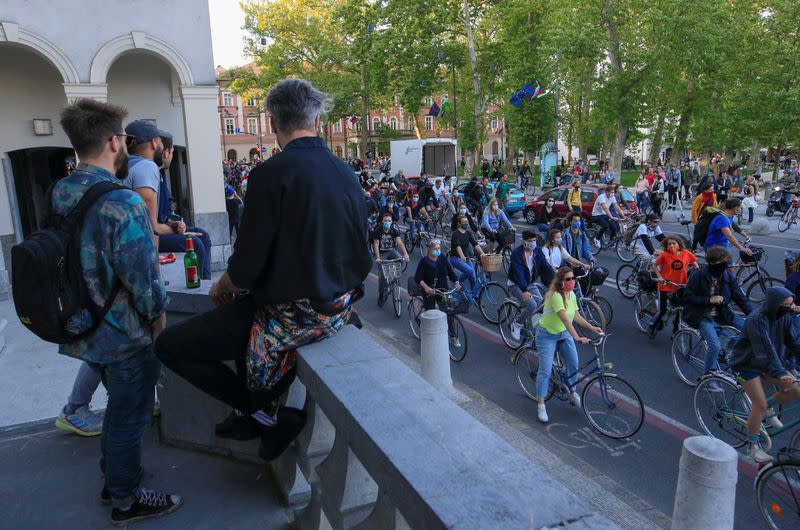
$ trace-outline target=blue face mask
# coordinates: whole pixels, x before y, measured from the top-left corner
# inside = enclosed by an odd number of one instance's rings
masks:
[[[392,222],[383,222],[383,225],[384,229],[388,230],[391,228],[392,224]]]
[[[573,221],[571,224],[572,228],[576,230],[579,230],[581,227],[581,221]]]
[[[441,254],[441,251],[435,250],[437,251],[432,251],[432,253],[431,253],[434,258],[438,258]]]
[[[535,241],[531,242],[527,242],[526,245],[527,249],[532,250],[530,251],[535,250],[535,249],[537,245]]]

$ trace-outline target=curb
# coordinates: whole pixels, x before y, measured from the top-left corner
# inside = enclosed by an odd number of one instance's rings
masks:
[[[471,415],[514,447],[533,463],[540,466],[595,510],[622,528],[632,530],[666,528],[671,527],[671,518],[657,509],[617,482],[555,443],[543,432],[532,427],[521,419],[511,414],[467,385],[454,381],[453,400]],[[390,335],[363,319],[363,330],[418,374],[421,370],[421,361],[416,349],[416,341],[412,338],[406,339]]]

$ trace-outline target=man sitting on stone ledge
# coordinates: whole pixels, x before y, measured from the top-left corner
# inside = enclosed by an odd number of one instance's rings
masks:
[[[329,103],[328,97],[303,79],[287,79],[278,83],[268,94],[266,106],[282,151],[251,171],[240,230],[227,270],[209,293],[217,308],[166,329],[156,344],[157,354],[166,366],[198,388],[235,409],[216,429],[217,436],[239,439],[261,438],[260,456],[268,460],[278,457],[303,426],[305,419],[301,411],[276,405],[295,377],[296,347],[329,337],[349,321],[353,302],[362,295],[362,284],[371,267],[366,238],[366,213],[362,190],[350,167],[330,152],[317,134],[321,117]],[[236,372],[223,362],[235,360]]]

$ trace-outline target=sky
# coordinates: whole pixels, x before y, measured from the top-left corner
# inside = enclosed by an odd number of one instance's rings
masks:
[[[239,0],[208,0],[210,16],[214,62],[214,66],[230,67],[244,65],[250,61],[243,55],[244,42],[243,38],[244,32],[241,28],[244,24],[244,15],[239,5]]]

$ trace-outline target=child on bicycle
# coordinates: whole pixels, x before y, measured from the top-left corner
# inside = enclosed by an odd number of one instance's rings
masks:
[[[661,241],[663,251],[656,259],[652,268],[658,279],[659,303],[659,311],[649,328],[648,335],[653,340],[658,331],[663,328],[663,319],[667,309],[668,298],[676,292],[680,286],[686,285],[690,268],[698,269],[697,259],[692,252],[686,249],[681,238],[669,235]],[[678,321],[673,322],[673,336],[677,331]]]
[[[790,291],[783,287],[771,287],[766,291],[766,302],[747,317],[743,331],[733,346],[733,368],[744,381],[742,387],[752,403],[747,423],[748,456],[759,463],[771,462],[774,458],[764,451],[759,442],[759,432],[763,418],[768,415],[767,424],[775,429],[784,426],[771,410],[776,405],[800,399],[800,386],[794,376],[785,369],[783,361],[784,349],[792,356],[800,352],[800,338],[793,331],[791,312],[800,312],[800,307],[793,305],[794,299]],[[763,381],[774,384],[779,391],[767,399],[763,385]]]

